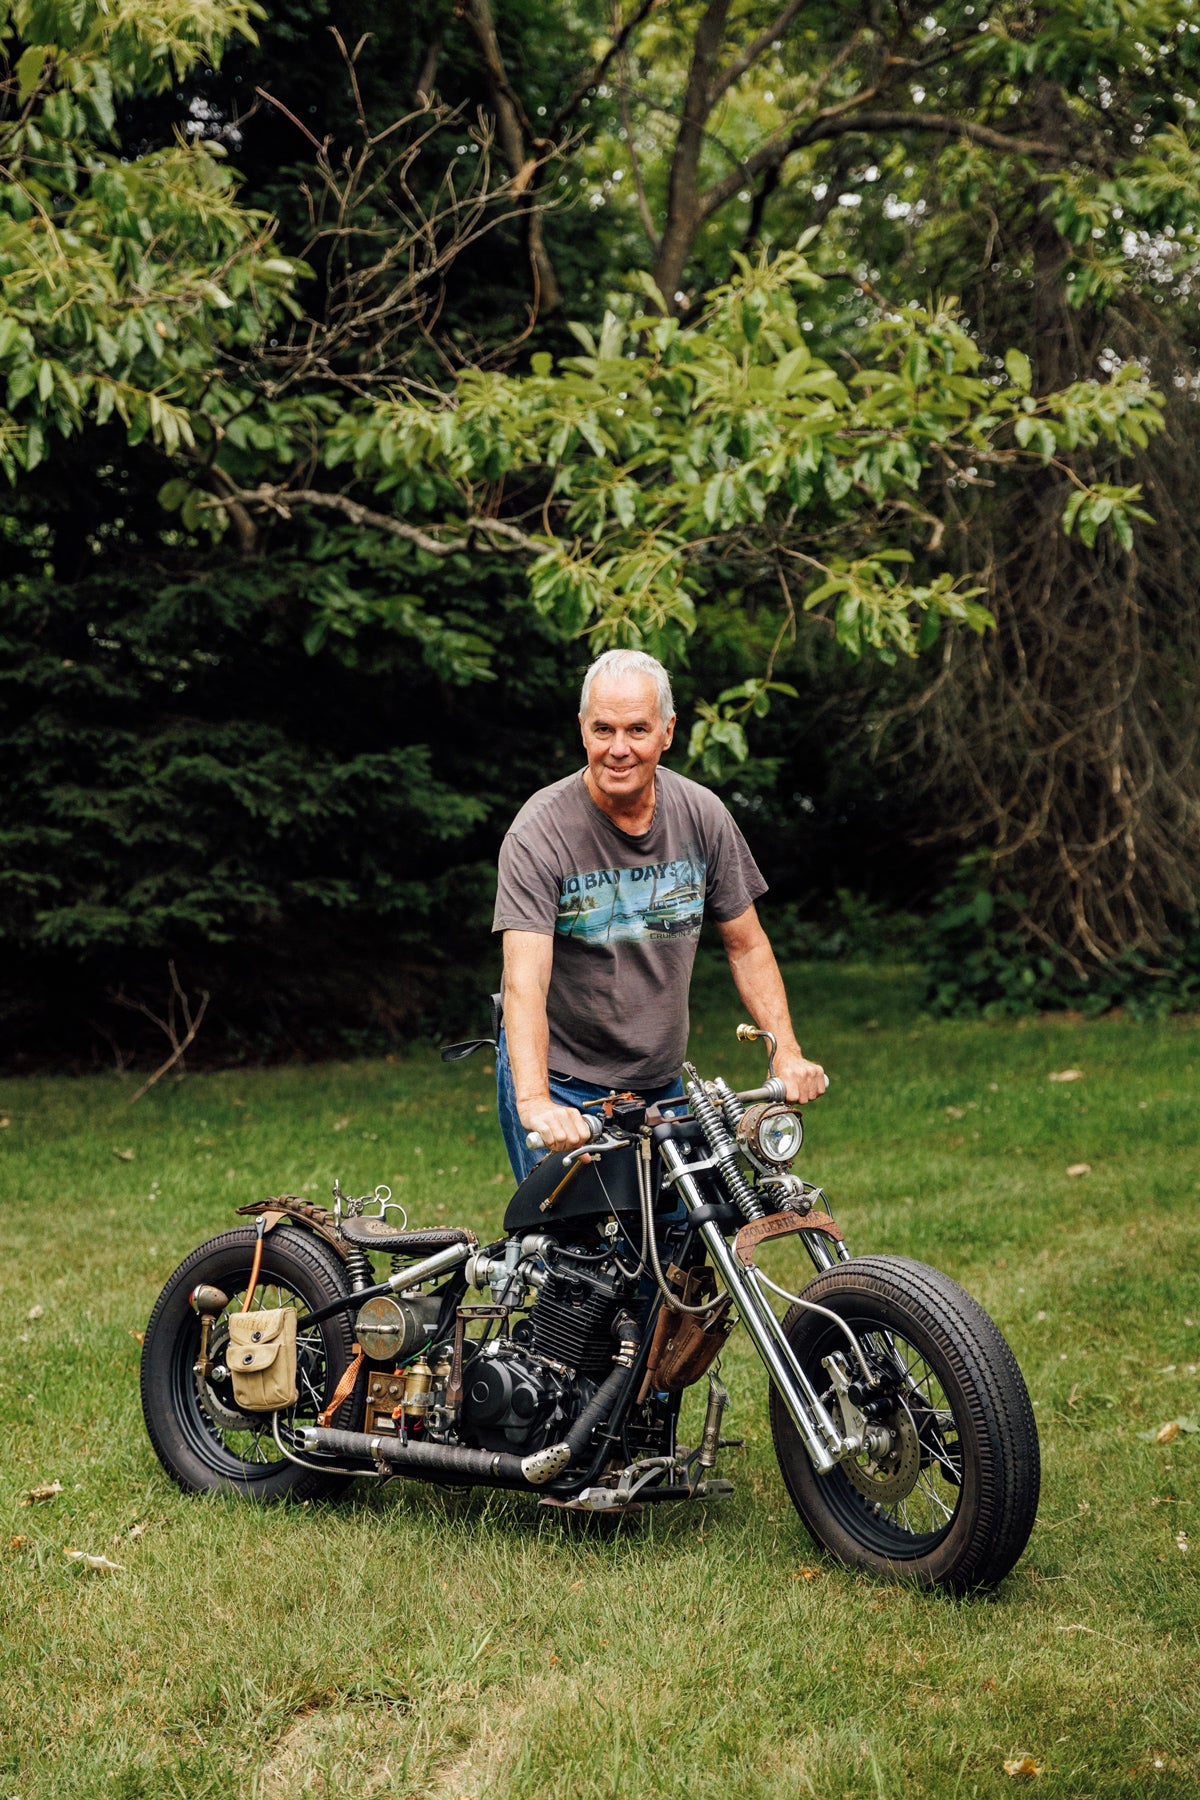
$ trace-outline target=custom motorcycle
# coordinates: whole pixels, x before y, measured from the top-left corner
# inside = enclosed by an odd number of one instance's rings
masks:
[[[792,1171],[804,1130],[769,1062],[766,1083],[743,1093],[684,1064],[685,1100],[655,1109],[633,1094],[613,1094],[588,1115],[593,1139],[583,1150],[545,1156],[511,1196],[500,1237],[485,1245],[464,1228],[412,1229],[387,1189],[350,1199],[335,1185],[331,1210],[289,1194],[237,1209],[253,1220],[193,1250],[167,1282],[145,1332],[141,1380],[144,1417],[158,1458],[184,1488],[267,1500],[331,1496],[354,1477],[396,1477],[515,1490],[552,1507],[618,1515],[656,1504],[719,1500],[733,1489],[715,1470],[735,1441],[723,1436],[727,1399],[717,1360],[735,1324],[742,1324],[767,1371],[773,1445],[789,1495],[813,1539],[836,1558],[892,1579],[959,1592],[994,1585],[1015,1565],[1033,1527],[1039,1491],[1039,1448],[1031,1404],[1014,1356],[993,1321],[963,1288],[935,1268],[895,1255],[852,1256],[822,1190]],[[763,1267],[782,1238],[799,1238],[817,1271],[796,1293]],[[688,1447],[676,1435],[683,1392],[700,1380],[708,1384],[699,1442]],[[492,1041],[480,1038],[442,1052],[453,1061]]]

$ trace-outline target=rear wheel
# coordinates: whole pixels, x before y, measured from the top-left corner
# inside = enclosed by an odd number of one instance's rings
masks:
[[[156,1304],[145,1335],[141,1366],[142,1409],[152,1445],[168,1473],[187,1490],[232,1492],[260,1500],[307,1499],[338,1492],[347,1478],[306,1469],[289,1460],[276,1442],[272,1425],[277,1418],[281,1443],[292,1449],[299,1426],[313,1424],[354,1354],[351,1311],[337,1312],[314,1327],[299,1324],[297,1336],[297,1403],[277,1414],[247,1414],[238,1410],[221,1353],[228,1339],[228,1315],[242,1310],[256,1241],[253,1229],[238,1229],[223,1234],[191,1252],[170,1278]],[[264,1240],[257,1304],[266,1309],[293,1305],[303,1316],[346,1294],[350,1288],[343,1267],[333,1251],[307,1232],[277,1226]],[[188,1299],[193,1289],[206,1282],[228,1294],[230,1305],[215,1322],[209,1338],[210,1373],[202,1380],[193,1370],[200,1351],[201,1324]],[[356,1401],[351,1393],[330,1422],[343,1429],[354,1428]]]
[[[899,1580],[958,1591],[994,1585],[1014,1566],[1027,1541],[1036,1515],[1040,1477],[1039,1443],[1029,1397],[1011,1350],[984,1309],[951,1278],[923,1264],[899,1258],[862,1257],[821,1274],[803,1290],[803,1297],[835,1313],[850,1326],[890,1394],[874,1422],[887,1434],[882,1446],[857,1454],[823,1476],[815,1472],[777,1390],[772,1387],[770,1409],[777,1458],[792,1500],[814,1538],[841,1561]],[[791,1345],[835,1421],[842,1422],[837,1396],[825,1359],[840,1356],[854,1375],[858,1369],[843,1331],[823,1314],[793,1306],[783,1321]]]

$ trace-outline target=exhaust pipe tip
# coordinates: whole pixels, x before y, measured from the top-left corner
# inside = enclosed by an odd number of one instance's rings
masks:
[[[566,1468],[572,1456],[569,1444],[561,1442],[544,1448],[521,1459],[521,1471],[526,1481],[535,1486],[543,1485]]]

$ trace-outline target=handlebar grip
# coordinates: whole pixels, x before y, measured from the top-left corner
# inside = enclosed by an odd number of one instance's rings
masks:
[[[604,1134],[605,1126],[605,1121],[594,1113],[583,1114],[585,1124],[588,1128],[591,1140],[594,1141]],[[530,1150],[546,1149],[545,1142],[541,1134],[535,1131],[530,1131],[526,1137],[526,1145]]]

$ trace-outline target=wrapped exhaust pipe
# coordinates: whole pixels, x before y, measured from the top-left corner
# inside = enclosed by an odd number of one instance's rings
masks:
[[[566,1467],[572,1453],[567,1443],[556,1444],[524,1456],[429,1443],[403,1443],[394,1437],[307,1426],[300,1434],[306,1452],[387,1463],[400,1473],[433,1480],[444,1479],[471,1484],[485,1484],[524,1489],[542,1486]]]

